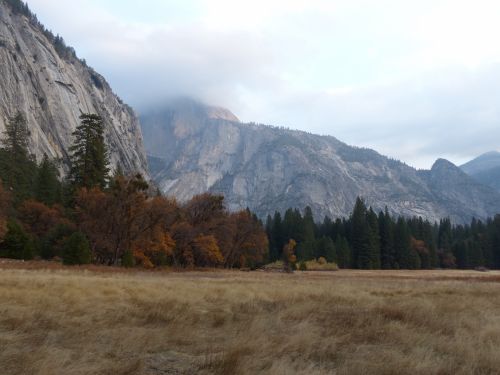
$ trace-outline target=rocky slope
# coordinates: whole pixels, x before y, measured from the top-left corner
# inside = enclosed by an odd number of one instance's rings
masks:
[[[68,146],[72,143],[72,133],[79,122],[79,114],[91,112],[101,114],[106,124],[105,138],[110,148],[111,167],[115,168],[119,163],[124,171],[148,174],[147,162],[143,147],[141,131],[138,119],[133,110],[121,101],[113,92],[104,78],[77,58],[73,50],[65,46],[61,38],[55,38],[40,25],[34,16],[25,8],[17,9],[20,2],[0,0],[0,131],[4,130],[7,119],[19,110],[26,116],[31,134],[30,151],[39,158],[45,153],[51,157],[67,159]]]
[[[352,147],[330,136],[321,136],[274,127],[239,123],[235,116],[226,111],[218,110],[187,100],[168,105],[164,110],[145,115],[141,119],[153,177],[164,192],[183,200],[207,190],[225,194],[228,208],[235,209],[249,207],[261,216],[292,207],[303,208],[309,204],[318,220],[325,215],[336,217],[349,215],[357,196],[361,196],[378,211],[387,206],[390,212],[406,216],[418,215],[433,220],[448,216],[455,222],[466,222],[473,216],[484,218],[500,212],[500,194],[477,183],[449,161],[438,160],[430,171],[418,171],[402,163],[383,156],[372,150]]]
[[[466,163],[460,167],[463,171],[472,177],[477,181],[485,185],[487,185],[499,191],[500,191],[500,152],[496,151],[490,151]]]

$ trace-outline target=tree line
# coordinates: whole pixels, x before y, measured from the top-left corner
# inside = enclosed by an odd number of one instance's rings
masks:
[[[59,172],[65,165],[45,155],[39,162],[28,151],[29,130],[24,116],[19,113],[7,121],[0,148],[0,257],[27,259],[38,257],[45,259],[61,258],[67,264],[91,263],[113,265],[153,267],[168,265],[180,267],[253,267],[278,260],[294,263],[322,257],[342,268],[357,268],[361,269],[500,268],[500,215],[484,221],[473,219],[468,225],[453,225],[448,218],[432,223],[419,217],[407,218],[392,216],[387,210],[377,213],[358,197],[350,217],[333,220],[327,217],[320,223],[315,222],[310,206],[301,212],[297,209],[288,209],[282,217],[279,212],[267,217],[265,228],[257,217],[248,210],[230,212],[225,208],[223,196],[208,194],[199,195],[182,204],[171,198],[163,196],[140,175],[125,175],[119,167],[110,175],[108,149],[104,140],[104,123],[97,114],[82,114],[79,125],[73,134],[73,143],[70,149],[66,178],[60,178]]]
[[[163,196],[140,175],[124,175],[120,168],[110,175],[108,150],[103,136],[105,125],[99,115],[83,114],[80,118],[81,122],[73,134],[73,143],[70,149],[68,175],[62,180],[59,175],[60,163],[45,155],[39,163],[28,151],[29,130],[24,116],[19,113],[7,121],[0,150],[0,256],[26,260],[38,257],[45,259],[61,258],[65,264],[82,264],[91,263],[113,265],[153,267],[169,265],[181,267],[255,267],[267,261],[268,241],[261,222],[248,210],[231,212],[225,209],[223,196],[207,194],[198,195],[182,205],[173,199]]]
[[[292,239],[297,242],[296,251],[297,260],[302,261],[322,257],[331,262],[335,262],[342,268],[373,269],[420,269],[451,268],[470,269],[483,268],[500,269],[500,214],[484,221],[473,219],[468,225],[452,225],[450,219],[446,218],[434,223],[419,217],[408,218],[392,216],[387,210],[377,213],[359,197],[349,218],[332,220],[326,216],[321,224],[314,221],[311,209],[307,206],[302,214],[298,209],[288,209],[283,216],[278,212],[266,219],[266,230],[269,241],[269,253],[270,261],[283,259],[282,249]]]

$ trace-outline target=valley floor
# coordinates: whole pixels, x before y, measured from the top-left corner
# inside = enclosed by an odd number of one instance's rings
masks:
[[[468,271],[358,271],[277,273],[228,271],[186,272],[104,272],[100,269],[44,268],[26,264],[0,263],[0,366],[3,374],[265,374],[498,374],[500,367],[500,273]]]

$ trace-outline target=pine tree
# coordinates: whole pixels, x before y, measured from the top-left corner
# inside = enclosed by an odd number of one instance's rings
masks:
[[[436,241],[434,233],[435,229],[430,222],[426,220],[424,223],[422,238],[426,244],[429,250],[429,268],[435,268],[439,267],[439,257],[437,251]]]
[[[372,269],[372,251],[370,245],[370,229],[367,220],[367,210],[363,200],[358,197],[355,204],[351,218],[351,242],[354,260],[354,264],[357,268],[364,269]]]
[[[307,206],[304,211],[304,214],[302,222],[303,230],[303,240],[306,241],[314,242],[315,238],[315,225],[311,207]]]
[[[3,148],[8,152],[18,158],[28,159],[28,142],[29,132],[26,120],[22,113],[18,112],[17,114],[9,119],[5,127],[4,135],[4,139],[2,141]]]
[[[378,218],[374,211],[370,208],[367,214],[368,232],[368,239],[370,250],[370,261],[372,269],[380,269],[381,265],[381,258],[380,239],[378,222]]]
[[[394,224],[386,206],[385,212],[380,212],[378,220],[379,222],[380,244],[381,248],[381,269],[389,269],[393,268],[395,260],[394,257]]]
[[[91,262],[91,254],[89,242],[85,235],[80,232],[75,232],[65,240],[62,253],[63,263],[69,265],[87,264]]]
[[[496,215],[490,224],[491,228],[491,246],[493,258],[493,267],[500,270],[500,215]]]
[[[85,187],[86,188],[96,187],[105,188],[107,184],[109,170],[108,165],[108,151],[104,139],[104,123],[100,116],[93,114],[82,114],[80,117],[81,123],[76,129],[73,135],[75,139],[73,145],[69,148],[71,155],[70,159],[71,165],[69,179],[73,188]]]
[[[28,144],[29,132],[26,120],[19,111],[14,117],[10,117],[7,122],[2,141],[2,149],[0,153],[0,178],[4,181],[4,186],[13,191],[17,203],[25,199],[32,197],[34,177],[36,173],[36,164],[33,158],[29,153],[28,148]]]
[[[298,238],[299,243],[297,247],[296,253],[299,260],[309,260],[317,257],[317,252],[315,236],[315,225],[311,208],[307,206],[304,211],[304,216],[302,217],[299,211],[294,211],[294,225],[297,229],[295,231],[295,238]]]
[[[337,251],[338,266],[341,268],[350,268],[351,266],[351,250],[350,250],[348,242],[345,237],[339,236],[338,235],[335,244],[335,248]]]
[[[275,261],[281,259],[283,246],[285,245],[285,242],[283,224],[280,212],[276,211],[273,218],[272,231],[273,244],[274,246],[273,256],[270,261]]]
[[[275,240],[272,232],[273,226],[273,221],[271,215],[268,215],[266,219],[266,223],[265,227],[266,233],[269,243],[269,258],[268,260],[272,262],[273,261],[278,258],[277,257],[277,251],[275,245]]]
[[[338,261],[337,253],[334,242],[333,241],[330,237],[326,236],[323,236],[320,241],[322,249],[323,250],[321,255],[320,256],[324,256],[327,261],[329,262],[333,262],[337,263]],[[320,257],[318,256],[317,256],[318,259]]]
[[[405,269],[409,269],[412,265],[412,261],[410,251],[410,236],[408,227],[406,222],[403,218],[399,218],[396,225],[394,239],[395,258],[396,258],[395,268]]]
[[[39,201],[44,203],[49,206],[61,201],[61,184],[58,178],[58,171],[54,163],[45,154],[38,168],[37,176],[35,182],[35,198]]]

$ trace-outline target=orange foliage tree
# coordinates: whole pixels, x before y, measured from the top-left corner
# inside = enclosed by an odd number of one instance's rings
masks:
[[[195,264],[199,266],[215,266],[219,265],[223,263],[224,259],[217,243],[217,241],[213,235],[206,235],[200,234],[194,238],[192,245],[193,252]]]
[[[172,247],[172,241],[162,233],[175,218],[175,213],[177,209],[175,201],[160,197],[150,198],[147,193],[148,185],[139,174],[132,177],[117,176],[111,184],[110,192],[104,192],[97,188],[79,190],[76,199],[76,207],[80,230],[84,231],[90,240],[95,257],[99,263],[118,264],[126,252],[135,252],[141,264],[150,265],[144,259],[144,255],[150,262],[154,261],[147,254],[155,258],[159,250],[164,253],[168,253]]]
[[[293,272],[293,270],[295,266],[296,258],[297,260],[295,253],[296,241],[292,239],[290,239],[288,243],[284,245],[283,252],[283,261],[284,271],[287,272]]]
[[[235,213],[229,214],[226,223],[228,231],[227,235],[231,240],[230,245],[224,248],[225,266],[230,268],[237,267],[253,266],[264,261],[268,251],[268,238],[260,222],[247,210],[243,210]]]
[[[174,256],[178,262],[185,265],[212,266],[220,264],[229,268],[251,266],[264,262],[268,249],[268,240],[261,223],[247,210],[234,213],[230,213],[224,208],[223,196],[205,193],[194,197],[182,207],[181,220],[172,230],[173,236],[176,243],[176,249]],[[217,247],[218,251],[208,253],[216,254],[220,252],[221,256],[210,257],[204,252],[199,253],[200,247],[194,246],[197,238],[205,238],[209,236],[213,237],[214,244],[205,249]]]
[[[59,225],[64,225],[70,227],[74,227],[71,221],[65,217],[63,206],[55,205],[50,207],[40,202],[33,200],[28,200],[23,202],[19,208],[19,218],[27,231],[31,234],[41,238],[51,230]]]
[[[196,196],[179,208],[174,200],[159,196],[151,197],[148,193],[148,186],[140,176],[129,178],[119,176],[115,178],[108,192],[98,188],[79,190],[76,199],[76,210],[79,228],[90,240],[94,258],[99,263],[117,264],[122,259],[129,259],[129,255],[135,259],[135,263],[147,267],[169,263],[175,266],[192,267],[218,266],[233,267],[251,266],[264,262],[268,246],[267,237],[260,221],[248,211],[230,213],[225,209],[222,196],[206,194]]]

